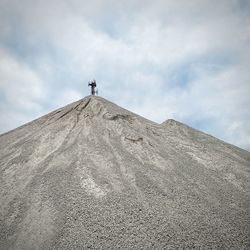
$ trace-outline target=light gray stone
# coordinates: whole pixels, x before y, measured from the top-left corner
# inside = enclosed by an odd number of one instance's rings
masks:
[[[216,249],[250,249],[250,153],[173,120],[168,120],[162,124],[155,123],[126,110],[100,97],[89,96],[79,101],[57,110],[32,122],[0,136],[0,249]]]

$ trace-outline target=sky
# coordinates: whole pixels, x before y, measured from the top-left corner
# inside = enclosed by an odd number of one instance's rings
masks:
[[[123,1],[107,0],[0,0],[0,133],[6,132],[67,104],[89,95],[88,81],[96,78],[99,95],[127,109],[156,122],[160,123],[168,119],[174,119],[249,151],[250,145],[250,1],[246,0],[129,0]]]

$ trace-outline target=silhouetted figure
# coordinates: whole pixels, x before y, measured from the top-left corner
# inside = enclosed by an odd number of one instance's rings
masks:
[[[88,86],[91,86],[91,95],[95,95],[97,93],[95,89],[97,85],[96,86],[96,81],[94,80],[90,82],[89,81]]]

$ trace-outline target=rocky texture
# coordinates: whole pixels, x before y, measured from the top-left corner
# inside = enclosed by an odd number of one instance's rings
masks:
[[[181,249],[185,248],[210,249],[248,249],[250,245],[250,211],[250,153],[173,120],[168,120],[162,124],[157,124],[119,107],[99,97],[87,97],[83,99],[0,136],[0,249],[156,249]]]

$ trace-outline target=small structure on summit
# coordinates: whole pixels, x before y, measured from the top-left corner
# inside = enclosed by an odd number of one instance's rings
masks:
[[[97,90],[96,89],[96,85],[97,87],[96,82],[94,79],[93,81],[89,82],[88,81],[88,86],[91,86],[91,95],[95,95],[98,94]]]

